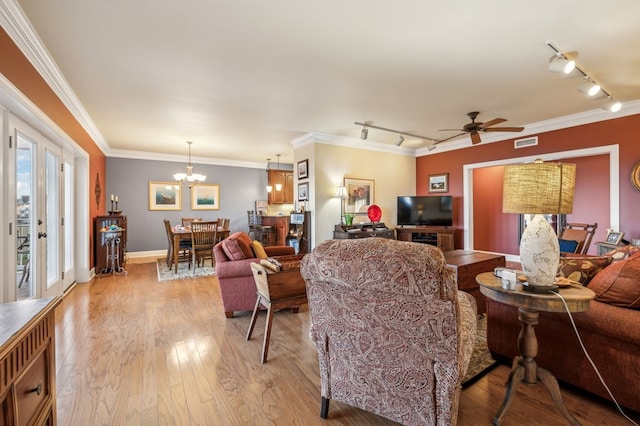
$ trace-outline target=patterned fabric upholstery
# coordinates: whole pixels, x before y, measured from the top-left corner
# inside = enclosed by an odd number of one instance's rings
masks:
[[[476,331],[476,306],[473,297],[457,290],[454,272],[446,265],[442,252],[434,246],[376,238],[350,240],[326,240],[301,261],[301,273],[306,282],[311,320],[310,336],[318,348],[321,380],[321,397],[335,399],[404,424],[451,425],[456,423],[460,385],[470,359]]]

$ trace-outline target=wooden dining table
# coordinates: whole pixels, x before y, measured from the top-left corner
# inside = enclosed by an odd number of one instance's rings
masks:
[[[181,228],[173,229],[173,266],[176,274],[178,270],[179,257],[180,243],[183,240],[191,241],[191,229],[188,227],[184,228],[180,227]],[[230,231],[221,227],[218,227],[216,237],[216,241],[221,241],[229,236]]]

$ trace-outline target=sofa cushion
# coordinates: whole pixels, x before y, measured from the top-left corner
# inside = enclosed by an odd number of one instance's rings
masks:
[[[558,239],[559,244],[560,252],[571,253],[575,253],[579,243],[578,241],[572,240]]]
[[[255,258],[251,245],[251,240],[248,235],[242,232],[237,232],[222,241],[222,249],[230,260],[238,260],[250,258]]]
[[[257,240],[254,240],[251,242],[251,246],[255,255],[255,257],[262,259],[266,259],[268,256],[264,248],[261,243]]]
[[[618,247],[606,253],[605,256],[610,256],[613,258],[612,262],[616,262],[625,259],[638,252],[640,252],[640,248],[632,245],[626,245],[624,246]]]
[[[595,276],[587,287],[596,293],[596,300],[618,306],[634,309],[640,309],[640,282],[638,278],[640,275],[640,251],[623,260],[613,263]]]
[[[593,277],[601,271],[611,263],[612,258],[608,256],[604,256],[600,257],[560,257],[558,276],[563,277],[580,283],[586,285],[591,281]]]

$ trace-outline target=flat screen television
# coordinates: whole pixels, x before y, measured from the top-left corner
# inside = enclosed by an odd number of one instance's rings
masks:
[[[399,196],[397,199],[397,225],[430,226],[452,226],[452,196]]]

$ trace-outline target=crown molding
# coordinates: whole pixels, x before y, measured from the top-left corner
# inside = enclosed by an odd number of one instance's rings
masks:
[[[23,12],[16,0],[0,0],[0,23],[9,36],[74,117],[87,132],[99,148],[108,156],[110,149],[103,136],[70,86]]]

